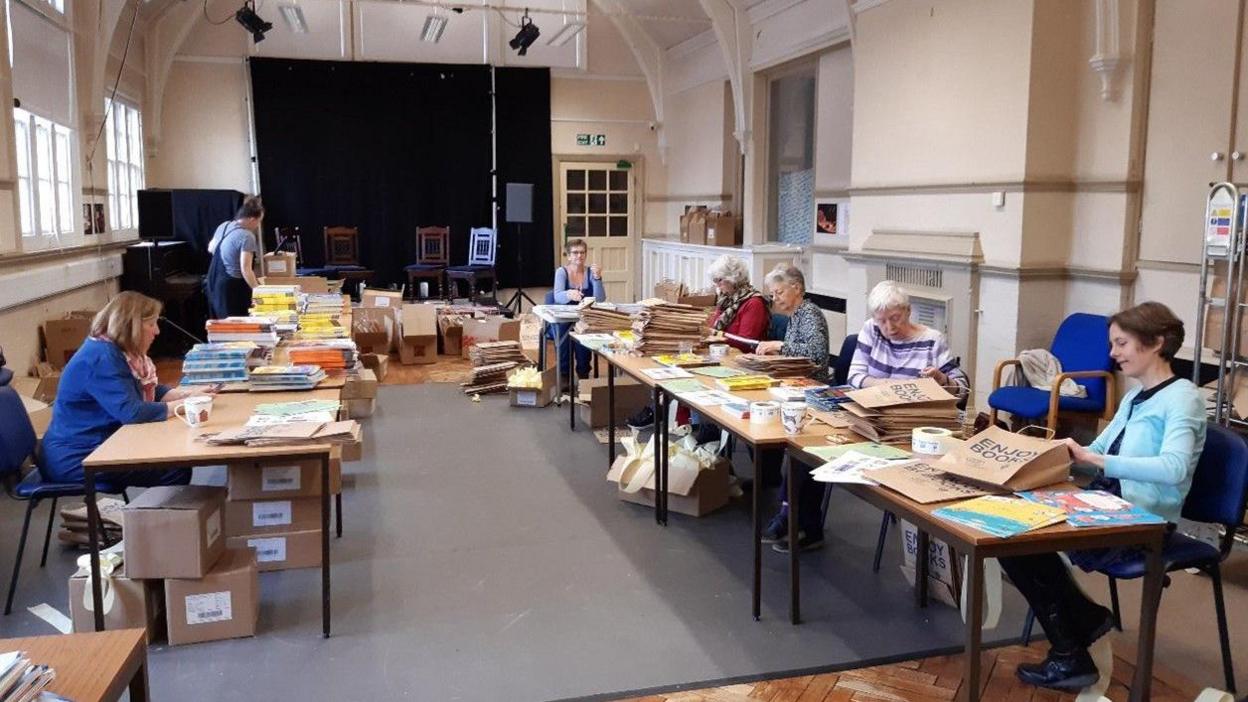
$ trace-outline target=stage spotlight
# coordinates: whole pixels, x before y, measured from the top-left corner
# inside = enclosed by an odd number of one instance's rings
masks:
[[[516,50],[521,57],[527,55],[527,50],[537,39],[540,35],[540,31],[537,26],[533,24],[526,9],[526,11],[521,21],[521,27],[515,36],[509,42],[510,47]]]
[[[254,0],[245,0],[244,4],[235,14],[235,18],[238,23],[251,33],[255,43],[258,43],[264,39],[265,33],[273,28],[273,24],[264,20],[254,11]]]

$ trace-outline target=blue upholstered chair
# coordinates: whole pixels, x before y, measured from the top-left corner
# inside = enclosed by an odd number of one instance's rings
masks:
[[[1220,565],[1230,554],[1236,530],[1242,521],[1248,501],[1248,446],[1238,434],[1221,426],[1209,424],[1206,441],[1181,513],[1183,518],[1195,522],[1219,525],[1224,530],[1217,546],[1179,533],[1172,534],[1162,553],[1163,568],[1166,573],[1194,568],[1208,575],[1211,580],[1227,691],[1235,693],[1235,685]],[[1135,558],[1123,559],[1100,571],[1108,577],[1115,626],[1122,631],[1117,581],[1143,578],[1146,573],[1146,555],[1142,552]],[[1028,612],[1023,635],[1025,645],[1029,640],[1035,614]],[[1167,575],[1165,585],[1171,584]]]
[[[488,279],[491,283],[491,297],[496,301],[497,286],[495,268],[496,242],[496,231],[490,228],[472,228],[470,234],[467,265],[448,267],[446,273],[451,298],[459,290],[457,281],[462,280],[468,284],[468,299],[472,301],[476,297],[478,283]]]
[[[1046,419],[1046,427],[1055,432],[1059,414],[1097,415],[1107,420],[1112,419],[1116,407],[1117,393],[1112,360],[1109,356],[1108,331],[1108,317],[1077,312],[1067,317],[1059,327],[1050,348],[1051,353],[1059,360],[1062,370],[1049,391],[1028,387],[1001,387],[1002,372],[1006,366],[1021,366],[1019,359],[1009,359],[999,362],[994,371],[993,390],[988,399],[992,424],[996,424],[998,411],[1004,411],[1025,420]],[[1060,396],[1058,388],[1066,378],[1076,379],[1087,391],[1087,398]]]
[[[36,444],[35,432],[20,398],[15,389],[9,386],[0,386],[0,480],[10,498],[28,502],[17,549],[11,581],[3,614],[8,615],[11,611],[33,509],[43,500],[51,499],[51,507],[40,564],[41,568],[46,565],[47,553],[56,513],[56,502],[61,497],[85,497],[85,490],[82,484],[49,483],[42,481],[39,469],[30,470],[23,478],[21,471],[28,458],[32,457]],[[103,481],[97,481],[97,490],[102,493],[120,495],[125,499],[124,489],[115,487]]]

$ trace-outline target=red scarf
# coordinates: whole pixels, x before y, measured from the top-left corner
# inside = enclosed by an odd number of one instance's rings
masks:
[[[158,381],[155,363],[146,354],[133,354],[122,349],[123,354],[131,371],[132,375],[139,384],[144,401],[149,402],[154,402]],[[95,340],[116,344],[112,340],[102,336],[92,336]]]

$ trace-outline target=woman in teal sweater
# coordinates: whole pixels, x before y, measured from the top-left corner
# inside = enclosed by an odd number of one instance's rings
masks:
[[[1139,382],[1140,386],[1126,394],[1109,426],[1086,448],[1070,439],[1065,440],[1075,462],[1097,468],[1099,474],[1091,487],[1108,490],[1172,523],[1178,519],[1205,441],[1206,411],[1196,385],[1174,375],[1170,364],[1184,337],[1183,324],[1165,305],[1148,301],[1110,317],[1110,352],[1123,374]],[[1109,610],[1091,601],[1078,586],[1061,558],[1055,554],[1000,558],[1003,569],[1034,610],[1052,645],[1047,658],[1039,664],[1021,664],[1015,672],[1022,682],[1060,690],[1078,690],[1095,683],[1100,675],[1087,649],[1113,626]],[[1071,562],[1088,572],[1099,569],[1121,558],[1137,556],[1135,549],[1114,548],[1068,553]]]

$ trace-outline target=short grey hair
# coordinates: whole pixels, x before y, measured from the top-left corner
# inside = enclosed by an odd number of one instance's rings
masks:
[[[801,270],[797,267],[790,264],[780,263],[771,271],[766,276],[765,280],[768,285],[779,283],[797,286],[804,292],[806,291],[805,277]]]
[[[723,254],[711,263],[706,271],[712,280],[719,279],[726,281],[737,287],[741,287],[749,283],[749,269],[743,260],[729,254]]]
[[[867,300],[869,312],[873,315],[889,309],[906,308],[910,307],[910,296],[899,284],[891,280],[883,280],[874,287],[870,293]]]

